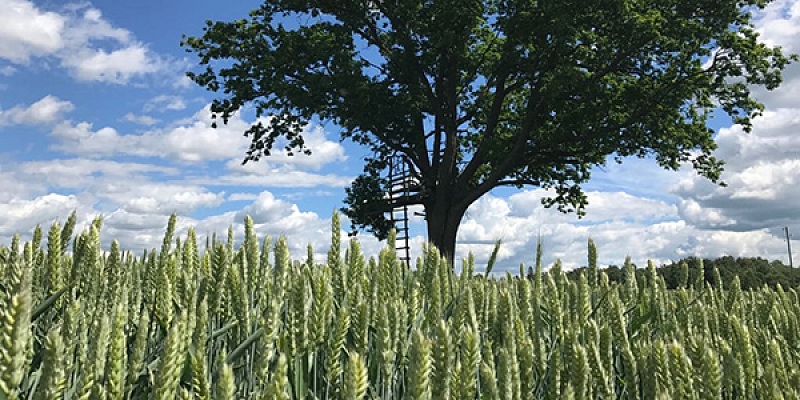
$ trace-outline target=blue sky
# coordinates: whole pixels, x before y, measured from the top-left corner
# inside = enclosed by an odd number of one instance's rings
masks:
[[[345,187],[360,172],[363,149],[346,142],[340,143],[334,125],[310,125],[306,137],[314,155],[289,157],[283,154],[241,167],[248,141],[240,134],[254,119],[246,112],[216,130],[211,128],[207,107],[213,97],[184,78],[196,61],[179,47],[182,34],[199,35],[206,19],[234,20],[260,4],[256,1],[102,1],[84,2],[0,0],[0,187],[0,242],[7,243],[15,232],[29,233],[37,223],[46,226],[77,209],[83,225],[99,214],[105,217],[104,238],[117,238],[127,250],[158,247],[170,212],[179,214],[181,232],[193,225],[201,234],[222,233],[232,224],[240,236],[243,215],[252,215],[260,235],[288,235],[295,256],[302,259],[310,242],[321,257],[327,251],[331,211],[341,206]],[[782,229],[787,226],[800,237],[800,178],[800,97],[800,67],[793,65],[786,72],[786,83],[777,92],[756,92],[768,109],[749,136],[723,118],[713,123],[718,132],[719,156],[727,160],[726,188],[714,186],[687,169],[676,172],[662,171],[650,160],[629,159],[623,165],[609,164],[587,187],[590,203],[585,219],[541,208],[539,200],[545,193],[538,189],[494,191],[473,205],[462,223],[457,253],[473,252],[480,262],[488,257],[493,240],[503,239],[499,267],[515,271],[520,263],[531,264],[538,235],[544,239],[546,261],[560,258],[568,268],[584,264],[587,238],[592,237],[598,243],[601,264],[621,264],[627,254],[641,266],[649,259],[662,263],[688,256],[756,256],[787,261]],[[777,1],[757,17],[762,39],[800,53],[800,1]],[[421,220],[412,221],[412,247],[418,251],[426,233]],[[365,234],[358,236],[367,253],[375,255],[382,244]]]

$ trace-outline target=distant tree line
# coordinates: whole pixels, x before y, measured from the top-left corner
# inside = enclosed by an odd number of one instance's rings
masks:
[[[658,274],[664,278],[667,288],[672,289],[700,284],[699,275],[702,266],[703,275],[702,279],[703,285],[707,283],[717,287],[720,280],[725,289],[730,288],[734,277],[738,276],[740,281],[741,289],[746,290],[756,289],[766,285],[774,289],[779,284],[784,288],[800,288],[800,268],[791,268],[778,261],[771,261],[761,258],[735,258],[731,256],[725,256],[714,260],[691,257],[657,267]],[[625,268],[613,265],[603,269],[611,282],[625,282]],[[642,282],[646,281],[647,268],[635,268],[637,281]],[[581,271],[588,273],[586,266],[565,273],[572,279],[577,279]],[[714,273],[715,267],[718,271],[718,275]]]

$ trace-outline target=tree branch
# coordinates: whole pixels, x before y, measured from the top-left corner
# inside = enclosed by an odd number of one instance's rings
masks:
[[[417,148],[406,151],[399,150],[408,156],[413,163],[418,166],[420,170],[426,171],[430,170],[431,165],[427,156],[427,146],[425,136],[424,128],[421,121],[414,121],[416,126],[414,130],[418,137],[418,144]],[[367,32],[362,32],[362,36],[367,42],[377,46],[384,58],[388,60],[391,56],[393,52],[380,38],[380,32],[378,28],[370,18],[365,17],[363,21],[367,28]],[[433,94],[428,81],[423,72],[420,77],[421,83],[426,92],[426,94],[430,99]],[[377,2],[380,10],[394,25],[395,21],[381,4]],[[408,52],[408,46],[412,41],[410,37],[404,36],[406,39],[406,49]],[[376,129],[374,133],[384,141],[385,135],[380,135]],[[419,64],[415,62],[416,67],[415,70],[419,70]]]
[[[486,129],[476,151],[462,173],[459,182],[459,186],[470,180],[481,164],[483,164],[488,148],[486,144],[494,137],[502,109],[507,93],[512,92],[523,85],[521,81],[515,83],[510,87],[506,87],[506,82],[509,76],[508,68],[504,68],[497,78],[495,84],[495,96],[488,116]],[[509,41],[506,41],[501,54],[501,59],[498,65],[504,65],[510,49]]]
[[[520,179],[500,180],[496,182],[495,187],[504,186],[526,186],[524,185],[533,186],[540,186],[541,182],[537,180],[531,179],[524,179]]]

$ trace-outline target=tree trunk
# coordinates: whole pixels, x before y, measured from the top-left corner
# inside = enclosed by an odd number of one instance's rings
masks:
[[[455,254],[457,232],[461,221],[467,209],[458,208],[454,207],[449,201],[444,204],[438,204],[426,205],[426,216],[428,232],[428,241],[436,247],[442,255],[450,261],[452,268]]]

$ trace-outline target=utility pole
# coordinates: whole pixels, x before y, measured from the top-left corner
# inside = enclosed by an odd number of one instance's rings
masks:
[[[793,264],[791,248],[791,242],[790,240],[791,236],[789,232],[789,228],[788,227],[784,227],[784,229],[787,245],[789,260],[790,268],[793,268]]]

